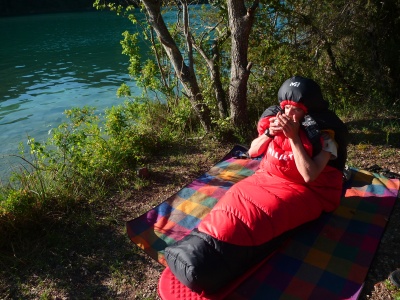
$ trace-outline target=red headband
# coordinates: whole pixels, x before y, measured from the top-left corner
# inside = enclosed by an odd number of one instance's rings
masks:
[[[284,109],[286,105],[290,105],[300,108],[307,114],[308,111],[306,106],[304,104],[297,102],[296,102],[289,100],[285,100],[280,103],[281,108]]]

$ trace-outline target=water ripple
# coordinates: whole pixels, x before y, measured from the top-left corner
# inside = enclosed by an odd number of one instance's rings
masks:
[[[0,142],[3,146],[0,150],[0,157],[7,153],[18,153],[18,144],[26,139],[29,134],[38,140],[46,139],[49,128],[55,127],[64,119],[63,112],[71,107],[89,105],[98,107],[99,111],[121,102],[116,96],[116,92],[121,83],[128,82],[135,91],[135,86],[127,74],[128,57],[121,55],[120,34],[132,25],[129,21],[109,13],[98,12],[94,13],[78,13],[47,15],[40,15],[0,19],[0,36],[2,36],[2,44],[0,48]],[[0,160],[0,170],[4,169]]]

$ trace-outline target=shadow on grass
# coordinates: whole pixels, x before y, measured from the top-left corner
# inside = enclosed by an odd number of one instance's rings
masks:
[[[0,299],[102,299],[133,298],[136,293],[135,288],[143,279],[146,267],[152,264],[129,239],[125,232],[125,225],[109,217],[94,217],[92,213],[87,211],[66,220],[49,224],[38,224],[34,227],[23,230],[9,242],[7,249],[1,249],[0,258],[1,275],[0,282]]]
[[[127,238],[124,220],[129,216],[138,214],[158,199],[150,187],[142,189],[138,192],[129,186],[129,191],[136,195],[127,197],[121,195],[100,205],[89,204],[85,207],[75,208],[71,212],[55,215],[47,216],[47,220],[36,220],[24,228],[15,229],[16,234],[9,235],[10,239],[3,237],[0,244],[0,299],[135,299],[135,295],[142,299],[153,299],[158,276],[163,267],[151,259]],[[159,165],[168,164],[168,170],[150,170],[152,184],[157,186],[173,183],[177,186],[190,182],[190,177],[209,168],[209,157],[195,159],[203,150],[195,145],[177,145],[161,151],[159,157],[152,156],[150,162]],[[207,150],[220,160],[221,156],[211,145]],[[150,290],[144,286],[146,278],[152,285]],[[169,171],[172,167],[181,170],[179,174]],[[141,203],[146,193],[148,194],[146,203]],[[190,169],[196,167],[195,172]]]
[[[350,132],[350,140],[352,144],[358,144],[362,143],[369,144],[375,146],[388,146],[396,148],[400,148],[400,118],[380,118],[382,119],[377,119],[359,120],[347,122],[346,124]]]

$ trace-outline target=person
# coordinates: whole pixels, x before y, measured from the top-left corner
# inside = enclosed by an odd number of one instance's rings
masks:
[[[251,157],[255,157],[264,153],[269,143],[277,136],[282,136],[282,143],[285,139],[289,140],[291,152],[292,150],[291,156],[286,155],[286,159],[293,160],[297,169],[305,182],[310,182],[315,180],[325,167],[330,159],[335,159],[337,156],[337,147],[334,141],[331,137],[328,132],[323,132],[324,146],[320,152],[314,157],[309,156],[303,144],[299,131],[301,123],[305,116],[306,112],[305,108],[300,107],[297,102],[287,102],[288,104],[283,105],[284,113],[278,112],[276,116],[270,119],[270,125],[264,134],[262,134],[252,142],[251,147],[248,152]]]
[[[217,292],[278,248],[296,228],[317,218],[324,212],[333,211],[339,204],[342,192],[343,172],[347,155],[348,133],[346,126],[329,107],[328,102],[324,100],[319,85],[311,79],[295,76],[284,82],[278,92],[279,105],[271,106],[264,111],[257,125],[258,137],[253,140],[248,151],[249,156],[254,157],[262,156],[259,169],[252,175],[232,186],[200,223],[198,227],[183,239],[165,249],[166,262],[174,275],[184,284],[196,292],[210,294]]]

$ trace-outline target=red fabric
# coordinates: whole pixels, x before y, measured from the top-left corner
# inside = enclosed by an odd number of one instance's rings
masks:
[[[158,293],[161,299],[166,300],[178,299],[193,300],[219,300],[223,298],[210,298],[199,294],[192,291],[178,280],[171,271],[171,269],[167,267],[162,273],[158,285]]]
[[[266,129],[270,127],[270,118],[273,116],[269,116],[262,119],[258,122],[257,129],[259,136],[265,133]]]
[[[260,165],[260,169],[253,175],[235,184],[215,206],[199,225],[198,229],[222,241],[237,245],[248,246],[260,245],[285,232],[311,220],[318,218],[322,211],[333,211],[339,204],[342,185],[342,174],[337,169],[327,166],[316,180],[310,183],[306,184],[296,168],[288,139],[283,135],[275,137],[269,144],[267,151]],[[313,148],[302,131],[300,135],[307,152],[311,155]],[[261,120],[258,129],[262,131],[267,122],[266,118]]]
[[[219,292],[212,294],[207,295],[206,293],[199,294],[191,290],[179,281],[173,273],[169,267],[165,268],[160,277],[158,285],[158,293],[161,299],[166,300],[178,299],[189,300],[223,300],[228,296],[241,284],[249,277],[272,256],[272,254],[267,256],[259,263],[250,268],[250,269],[228,285],[222,288]]]
[[[303,103],[297,102],[290,100],[285,100],[280,103],[281,108],[284,109],[286,105],[290,105],[295,106],[302,109],[306,114],[308,113],[308,109],[307,108]]]

